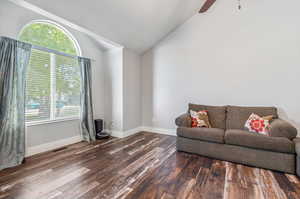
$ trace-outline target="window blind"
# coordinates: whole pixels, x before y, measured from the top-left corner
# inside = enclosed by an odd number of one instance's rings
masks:
[[[26,76],[26,110],[25,114],[26,122],[32,122],[52,120],[79,117],[80,107],[80,72],[77,59],[60,55],[50,53],[35,49],[32,49],[31,57]]]

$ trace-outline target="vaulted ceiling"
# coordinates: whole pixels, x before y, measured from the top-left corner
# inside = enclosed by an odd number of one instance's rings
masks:
[[[61,17],[73,22],[94,32],[106,38],[118,43],[139,53],[145,52],[145,51],[153,46],[160,40],[170,32],[183,23],[189,18],[198,12],[205,0],[88,0],[51,0],[47,1],[43,0],[25,0],[28,2]]]

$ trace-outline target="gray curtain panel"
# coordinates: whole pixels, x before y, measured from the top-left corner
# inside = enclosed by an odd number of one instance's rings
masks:
[[[81,124],[80,123],[81,128],[81,132],[84,140],[89,142],[97,140],[96,139],[96,133],[94,124],[93,111],[92,97],[91,80],[91,60],[86,58],[79,57],[78,60],[81,73],[81,122],[80,120]]]
[[[6,168],[15,166],[21,164],[25,156],[25,91],[26,69],[29,61],[31,50],[31,45],[8,38],[4,37],[0,37],[0,170]]]

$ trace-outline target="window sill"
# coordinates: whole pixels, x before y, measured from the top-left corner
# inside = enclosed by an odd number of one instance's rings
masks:
[[[78,120],[81,118],[77,117],[70,117],[68,118],[64,118],[52,120],[35,121],[33,122],[26,122],[26,127],[40,125],[55,123],[70,121]]]

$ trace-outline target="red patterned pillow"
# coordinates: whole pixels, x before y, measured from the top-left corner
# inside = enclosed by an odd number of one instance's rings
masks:
[[[269,135],[270,124],[268,119],[264,119],[264,118],[257,115],[253,113],[252,113],[249,118],[246,122],[245,124],[245,128],[251,132],[253,132],[264,135]]]
[[[197,111],[190,110],[191,117],[192,123],[192,128],[201,127],[211,128],[211,127],[208,117],[208,111],[205,110],[196,112]]]

